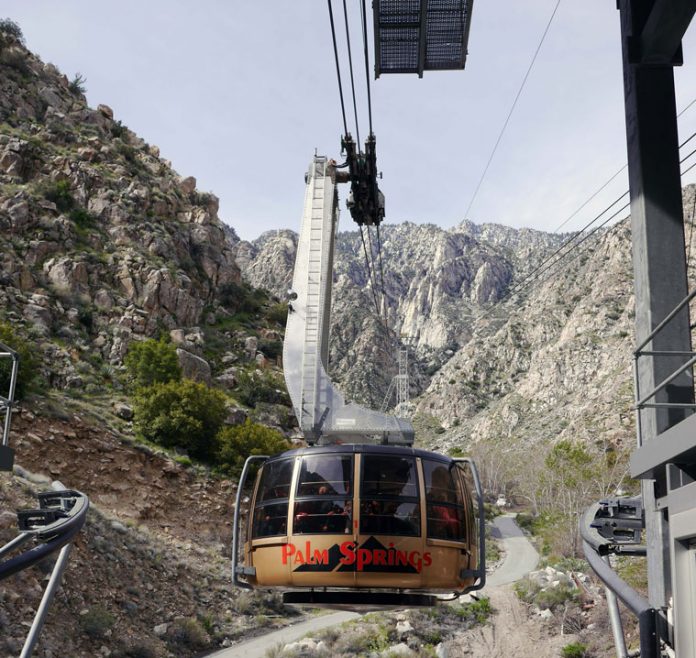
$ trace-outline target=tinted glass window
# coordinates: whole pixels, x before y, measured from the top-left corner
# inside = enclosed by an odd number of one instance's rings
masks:
[[[293,533],[302,534],[343,534],[351,532],[352,526],[353,456],[349,455],[320,454],[303,457],[299,474],[294,512]]]
[[[421,520],[415,459],[411,457],[402,457],[387,455],[364,455],[362,462],[362,475],[360,513],[360,533],[372,534],[419,536]]]
[[[287,534],[287,523],[288,503],[282,503],[270,504],[255,508],[253,530],[252,537],[262,537],[282,535]]]
[[[427,512],[427,533],[429,537],[457,541],[464,541],[466,536],[466,519],[464,511],[464,502],[460,486],[459,477],[454,464],[448,465],[441,462],[423,460],[424,477],[426,490]]]
[[[363,459],[362,497],[374,496],[379,497],[385,496],[392,497],[418,497],[418,492],[416,471],[414,458],[376,455],[366,455]]]
[[[265,464],[262,471],[253,519],[252,538],[282,535],[287,534],[288,499],[290,491],[294,462],[291,458]]]
[[[337,496],[352,495],[352,455],[316,455],[304,457],[302,461],[297,492],[297,497],[312,496]]]
[[[257,502],[276,499],[288,498],[290,490],[294,461],[290,459],[269,463],[264,466]]]
[[[335,500],[325,499],[323,500],[305,500],[295,503],[294,523],[293,532],[300,534],[319,534],[323,533],[340,534],[350,533],[352,526],[352,500]]]

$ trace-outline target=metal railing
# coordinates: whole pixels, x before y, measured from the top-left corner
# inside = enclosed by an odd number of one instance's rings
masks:
[[[696,295],[696,289],[688,294],[653,330],[638,346],[634,351],[634,380],[635,402],[634,406],[637,411],[646,408],[677,408],[696,409],[696,403],[680,402],[648,402],[680,375],[696,364],[696,351],[645,350],[645,348],[689,303]],[[649,392],[641,397],[640,388],[638,362],[641,357],[689,357],[688,360],[666,377]]]
[[[39,638],[48,610],[61,581],[72,547],[72,542],[85,524],[89,503],[88,497],[80,492],[72,490],[58,490],[38,494],[39,508],[18,511],[20,534],[0,548],[0,581],[34,565],[54,553],[60,552],[23,647],[20,658],[30,658]],[[12,557],[6,558],[30,541],[34,540],[34,546]]]
[[[13,452],[9,445],[9,435],[11,423],[11,417],[13,409],[19,362],[19,355],[13,350],[0,342],[0,360],[10,359],[12,363],[11,366],[9,379],[6,390],[0,392],[0,414],[4,414],[2,421],[2,440],[0,443],[0,471],[11,471],[13,466]]]
[[[623,580],[612,568],[608,558],[611,553],[635,555],[645,555],[645,547],[630,542],[620,543],[603,538],[594,527],[600,505],[596,504],[586,510],[585,514],[580,517],[579,526],[584,554],[590,566],[609,591],[619,598],[638,619],[640,640],[640,658],[659,658],[661,654],[657,629],[657,612],[645,598]],[[612,628],[618,656],[625,658],[627,654],[619,610],[615,598],[608,596],[607,600]]]

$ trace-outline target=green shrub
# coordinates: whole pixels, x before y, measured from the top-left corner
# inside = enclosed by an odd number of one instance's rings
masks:
[[[181,377],[181,368],[178,362],[175,346],[162,337],[160,340],[149,339],[131,344],[124,360],[129,380],[133,387],[147,387],[159,383],[166,383],[172,381],[179,381]]]
[[[248,456],[253,455],[272,455],[289,449],[290,445],[280,432],[271,428],[252,422],[248,419],[242,425],[226,427],[220,431],[217,438],[218,444],[218,461],[223,471],[232,475],[239,475]]]
[[[469,603],[462,604],[461,608],[455,608],[458,617],[468,621],[472,621],[480,624],[484,624],[493,611],[492,607],[490,604],[490,599],[486,597],[482,597]]]
[[[80,617],[80,624],[84,632],[90,637],[94,639],[99,639],[105,637],[108,630],[110,630],[115,621],[113,615],[103,608],[99,607],[95,607],[88,610],[85,614]]]
[[[561,654],[562,658],[586,658],[589,656],[586,645],[579,643],[572,643],[564,646],[561,650]]]
[[[113,138],[119,138],[123,137],[127,129],[120,120],[119,120],[112,123],[110,127],[110,132]]]
[[[136,432],[140,437],[167,447],[176,447],[187,451],[191,456],[206,460],[212,460],[215,456],[217,444],[216,437],[222,426],[226,415],[226,399],[224,394],[203,384],[188,380],[157,383],[152,386],[139,389],[134,398],[134,424]]]
[[[86,230],[94,226],[95,220],[94,216],[92,215],[83,208],[74,208],[69,212],[69,217],[75,224],[78,229]]]
[[[218,298],[221,304],[234,312],[257,313],[261,308],[263,302],[267,300],[267,296],[265,292],[259,289],[255,289],[245,283],[229,282],[221,286],[218,290]]]
[[[71,210],[74,206],[75,202],[71,193],[69,180],[60,180],[44,188],[43,195],[46,199],[54,203],[60,212],[65,212]]]
[[[248,373],[240,373],[236,390],[236,396],[245,406],[254,407],[258,403],[283,404],[289,404],[289,398],[284,383],[269,373],[254,376]]]
[[[527,577],[514,584],[514,589],[518,597],[527,604],[534,605],[543,610],[548,609],[552,610],[570,601],[576,600],[578,595],[576,588],[568,584],[560,584],[555,587],[550,587],[543,589],[537,584]]]
[[[173,622],[168,633],[168,639],[173,646],[184,646],[193,649],[203,649],[209,646],[210,642],[210,638],[203,627],[194,619],[181,619]]]
[[[281,356],[283,351],[283,345],[282,341],[278,340],[261,339],[258,343],[258,351],[262,352],[268,359],[274,360]]]
[[[8,46],[13,43],[24,44],[24,37],[21,29],[17,23],[9,19],[0,19],[0,53]]]
[[[274,322],[282,326],[286,325],[288,313],[288,303],[281,302],[273,305],[268,309],[266,316],[269,322]]]
[[[35,355],[35,351],[31,344],[17,335],[9,323],[0,323],[0,342],[14,350],[19,356],[19,365],[15,391],[15,400],[20,400],[33,390],[38,374],[39,365]],[[6,396],[9,391],[12,363],[11,359],[4,357],[0,359],[0,395]]]
[[[76,95],[84,95],[86,92],[86,78],[82,74],[78,72],[74,77],[69,84],[69,88],[71,92]]]

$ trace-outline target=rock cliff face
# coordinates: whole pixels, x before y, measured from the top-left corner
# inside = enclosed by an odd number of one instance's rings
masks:
[[[132,336],[151,336],[164,329],[196,326],[205,320],[204,314],[217,312],[216,290],[240,279],[233,248],[217,215],[219,201],[211,194],[197,192],[195,178],[179,176],[157,150],[120,123],[107,106],[89,109],[82,93],[54,68],[18,45],[4,52],[0,81],[0,242],[2,246],[0,307],[6,320],[24,325],[40,337],[58,336],[79,351],[96,350],[105,361],[118,365]],[[81,382],[69,350],[54,341],[43,348],[50,358],[52,383]]]
[[[337,239],[332,320],[331,368],[346,393],[370,404],[380,404],[390,380],[396,373],[396,354],[399,344],[408,346],[415,365],[412,374],[413,393],[421,392],[430,374],[471,338],[474,319],[489,305],[499,300],[513,281],[557,246],[564,237],[525,229],[520,231],[493,224],[479,226],[466,221],[449,231],[433,225],[402,224],[381,226],[382,269],[376,266],[376,279],[370,280],[360,235],[356,231],[339,233]],[[297,234],[288,230],[268,232],[252,243],[240,242],[237,246],[237,263],[250,285],[268,289],[282,297],[290,286],[296,250]],[[376,310],[384,302],[388,322],[378,322]],[[376,253],[377,242],[374,234],[372,243]],[[382,272],[384,277],[384,301],[382,293]]]
[[[467,221],[449,231],[430,225],[406,224],[382,227],[384,276],[389,322],[402,343],[412,348],[411,383],[416,415],[431,417],[448,431],[423,436],[424,441],[443,450],[466,447],[474,443],[530,446],[569,437],[593,443],[599,438],[630,447],[633,437],[631,361],[633,326],[632,268],[630,250],[630,225],[627,219],[593,237],[511,299],[498,302],[568,237],[490,224],[479,226]],[[377,324],[359,234],[351,232],[338,235],[333,313],[332,368],[335,377],[347,391],[375,405],[395,371],[395,344]],[[256,243],[239,245],[245,260],[238,259],[244,277],[256,285],[272,287],[279,295],[288,285],[296,235],[284,232],[262,236]],[[688,241],[693,242],[694,185],[683,191]]]

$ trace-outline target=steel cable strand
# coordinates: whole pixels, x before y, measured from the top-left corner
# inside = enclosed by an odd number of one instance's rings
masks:
[[[347,46],[349,61],[349,65],[353,104],[355,120],[357,142],[360,146],[360,135],[355,88],[353,67],[351,42],[347,10],[346,0],[343,0],[343,4]]]
[[[371,99],[371,90],[369,68],[369,57],[367,39],[366,5],[365,0],[362,0],[361,5],[362,28],[364,57],[367,94],[369,127],[370,133],[371,135],[373,132],[372,110]]]
[[[521,84],[493,148],[486,165],[476,187],[470,202],[465,212],[464,218],[467,219],[476,198],[504,134],[534,65],[559,7],[561,0],[557,0],[556,4],[546,26],[527,70],[524,76]]]
[[[327,0],[331,27],[333,44],[339,92],[342,113],[344,128],[344,134],[348,135],[347,121],[346,117],[344,99],[340,69],[337,44],[334,20],[332,6],[332,0]]]

